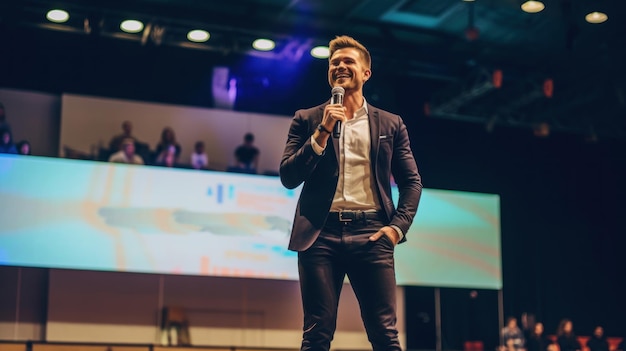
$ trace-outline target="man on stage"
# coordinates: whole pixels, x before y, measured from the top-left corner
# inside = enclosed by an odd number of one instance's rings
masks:
[[[297,111],[292,121],[280,167],[280,177],[284,187],[294,188],[304,183],[296,211],[289,246],[290,250],[298,251],[298,264],[304,315],[302,350],[328,350],[336,328],[337,307],[344,277],[348,276],[361,308],[361,316],[374,351],[400,350],[396,320],[396,286],[394,266],[394,249],[396,244],[403,242],[417,210],[422,188],[421,180],[411,148],[406,127],[400,117],[368,104],[363,95],[363,85],[371,76],[371,58],[367,48],[349,36],[340,36],[330,42],[328,81],[333,90],[346,92],[342,99],[335,99],[313,108]],[[398,186],[400,194],[398,206],[394,207],[391,196],[391,175]]]

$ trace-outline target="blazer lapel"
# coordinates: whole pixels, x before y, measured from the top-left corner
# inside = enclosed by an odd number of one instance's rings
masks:
[[[371,141],[370,158],[370,162],[372,166],[372,171],[376,171],[377,158],[379,149],[380,135],[380,122],[379,113],[378,109],[368,104],[369,116],[370,135]]]

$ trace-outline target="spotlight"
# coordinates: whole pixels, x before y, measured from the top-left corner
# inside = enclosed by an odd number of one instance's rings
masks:
[[[599,24],[604,22],[608,20],[608,16],[604,13],[600,12],[591,12],[585,16],[585,20],[589,23],[595,24]]]
[[[317,46],[310,50],[311,57],[312,56],[316,58],[323,59],[330,57],[329,56],[329,48],[326,46]]]
[[[137,33],[143,30],[144,26],[144,25],[141,21],[135,20],[126,20],[121,23],[120,27],[124,32],[131,33]]]
[[[275,48],[275,42],[269,39],[265,39],[261,38],[255,40],[252,45],[254,49],[261,51],[270,51]]]
[[[46,15],[46,17],[49,21],[57,23],[63,23],[69,20],[69,15],[67,11],[62,10],[58,9],[53,9],[55,10],[50,10]]]
[[[521,5],[521,9],[526,12],[529,13],[537,13],[542,11],[545,7],[545,5],[540,1],[539,1],[530,0],[525,2]]]
[[[188,40],[194,42],[203,42],[207,41],[210,37],[210,36],[209,32],[202,30],[197,29],[189,32],[188,31],[187,38]]]

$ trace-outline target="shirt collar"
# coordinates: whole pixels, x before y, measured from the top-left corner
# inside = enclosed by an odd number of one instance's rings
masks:
[[[359,109],[355,111],[353,118],[356,119],[367,115],[368,113],[368,106],[366,101],[364,97],[363,105],[359,108]]]

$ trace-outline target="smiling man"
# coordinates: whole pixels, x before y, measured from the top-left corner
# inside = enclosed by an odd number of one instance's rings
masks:
[[[298,264],[304,315],[302,350],[328,350],[336,328],[337,309],[343,281],[347,275],[358,299],[365,328],[374,350],[400,350],[396,320],[396,286],[394,266],[394,251],[396,244],[403,242],[417,210],[422,188],[421,179],[411,150],[407,129],[400,117],[368,104],[363,95],[363,85],[372,75],[370,54],[362,44],[349,36],[340,36],[330,42],[328,80],[331,87],[341,87],[345,90],[344,105],[327,102],[317,107],[297,111],[292,121],[280,166],[280,175],[283,185],[291,189],[304,183],[296,211],[288,249],[298,251]],[[397,184],[400,194],[398,206],[394,206],[391,196],[391,175]],[[341,121],[341,132],[338,138],[330,137],[337,121]]]

